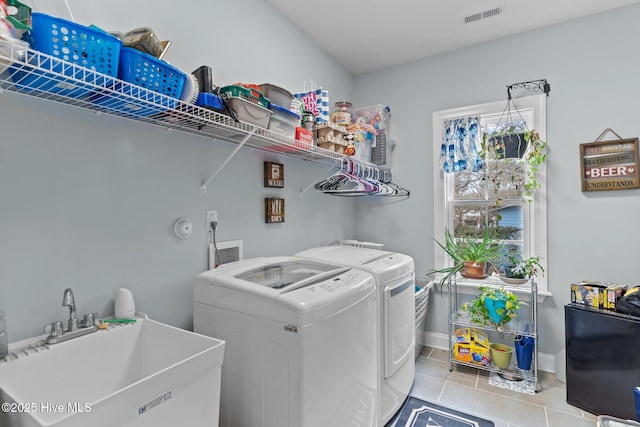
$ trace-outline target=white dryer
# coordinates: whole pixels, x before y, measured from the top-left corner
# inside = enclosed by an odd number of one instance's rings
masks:
[[[375,281],[371,274],[363,271],[311,260],[289,257],[273,257],[250,259],[224,265],[199,275],[194,286],[194,332],[226,340],[225,361],[222,368],[220,427],[283,427],[374,426],[378,425],[377,412],[376,320]]]
[[[371,273],[375,277],[377,286],[378,376],[379,425],[384,426],[400,408],[411,390],[415,375],[415,270],[413,258],[407,255],[378,250],[347,246],[324,246],[310,249],[300,252],[296,256],[357,268]]]

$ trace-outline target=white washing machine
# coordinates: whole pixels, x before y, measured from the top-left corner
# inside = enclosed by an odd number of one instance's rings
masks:
[[[363,271],[312,260],[290,257],[272,257],[245,260],[223,265],[199,275],[194,286],[194,332],[225,340],[225,361],[222,368],[220,427],[282,427],[377,426],[376,307],[375,281],[371,274]]]
[[[371,273],[375,277],[377,286],[378,376],[379,425],[384,426],[400,408],[411,390],[415,375],[415,269],[413,259],[409,256],[397,253],[349,246],[325,246],[302,251],[295,256],[358,268]]]

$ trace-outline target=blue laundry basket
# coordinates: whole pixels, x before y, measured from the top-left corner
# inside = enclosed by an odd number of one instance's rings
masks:
[[[122,47],[120,51],[120,58],[118,78],[128,84],[116,83],[110,92],[93,98],[91,102],[123,115],[145,117],[164,112],[177,107],[185,83],[188,77],[185,73],[164,61],[153,56],[129,47]]]
[[[93,92],[96,86],[103,86],[108,79],[104,76],[117,77],[122,42],[114,36],[93,27],[87,27],[56,17],[34,12],[32,16],[32,31],[25,33],[24,39],[29,43],[32,50],[27,53],[25,61],[28,65],[14,64],[10,70],[13,82],[23,90],[37,90],[45,92],[54,93],[73,98],[82,98]]]

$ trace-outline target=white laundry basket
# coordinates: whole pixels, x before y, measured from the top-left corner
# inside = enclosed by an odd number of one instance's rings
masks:
[[[415,358],[417,359],[422,349],[422,344],[419,344],[419,335],[422,333],[428,305],[430,290],[433,285],[432,281],[427,283],[416,283],[415,304],[415,321],[416,335]]]

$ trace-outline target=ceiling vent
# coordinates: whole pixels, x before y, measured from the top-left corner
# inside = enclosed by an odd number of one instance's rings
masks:
[[[500,15],[504,12],[504,7],[497,7],[488,10],[468,15],[463,18],[463,22],[466,24],[479,21]]]
[[[467,24],[473,22],[478,21],[482,19],[482,13],[477,13],[475,14],[474,14],[464,17],[464,23]]]

